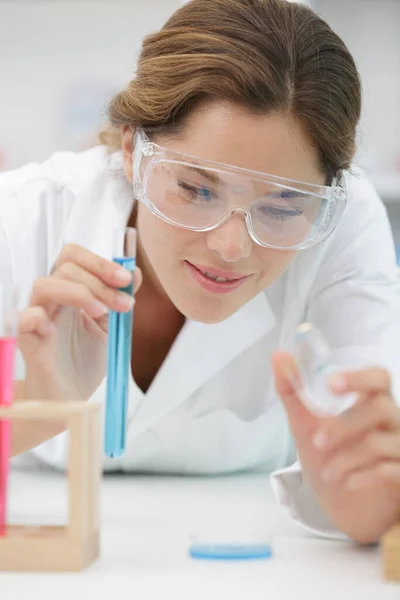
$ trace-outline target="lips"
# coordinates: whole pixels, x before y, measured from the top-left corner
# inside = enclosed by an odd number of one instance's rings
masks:
[[[249,275],[245,275],[230,271],[224,271],[206,266],[194,265],[188,261],[185,262],[193,278],[201,287],[210,292],[221,294],[225,294],[233,291],[237,289],[248,279]]]
[[[248,276],[247,274],[241,273],[225,270],[217,269],[212,267],[189,263],[191,264],[205,275],[214,280],[223,279],[221,280],[235,281],[243,278]]]
[[[218,282],[224,282],[235,281],[235,279],[233,278],[225,278],[218,276],[213,275],[210,273],[206,271],[201,271],[205,276],[209,278]]]

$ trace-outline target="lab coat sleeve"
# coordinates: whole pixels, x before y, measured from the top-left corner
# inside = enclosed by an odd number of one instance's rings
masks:
[[[306,318],[321,330],[332,348],[334,363],[351,366],[356,364],[360,367],[374,365],[385,367],[391,374],[395,399],[399,401],[400,343],[400,283],[391,230],[385,208],[372,186],[364,176],[353,177],[349,186],[349,202],[345,213],[335,233],[322,250],[324,254],[312,286],[307,306]],[[288,468],[272,473],[272,485],[278,500],[289,517],[316,534],[334,538],[346,537],[335,528],[321,508],[298,462]]]
[[[43,173],[43,169],[38,165],[32,164],[13,171],[0,174],[0,282],[15,286],[17,293],[18,310],[23,310],[28,305],[33,283],[37,278],[47,274],[50,266],[62,243],[62,231],[73,201],[73,196],[69,189]],[[17,351],[14,379],[19,380],[23,379],[25,370],[21,354]]]
[[[19,289],[19,309],[25,308],[29,300],[33,282],[38,278],[49,273],[55,259],[62,248],[64,231],[73,206],[79,193],[89,179],[104,163],[103,150],[96,148],[85,153],[62,152],[56,153],[43,163],[31,163],[10,171],[0,172],[0,281],[12,282]]]
[[[344,540],[349,538],[336,528],[329,518],[319,505],[316,496],[311,488],[304,475],[300,462],[296,461],[294,464],[287,468],[275,471],[271,476],[271,483],[273,491],[278,502],[289,518],[311,533],[321,537]]]

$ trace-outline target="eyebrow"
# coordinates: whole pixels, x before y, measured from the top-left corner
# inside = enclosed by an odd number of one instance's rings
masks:
[[[200,168],[202,167],[191,166],[193,165],[186,167],[189,171],[189,169],[193,170],[205,178],[209,180],[213,183],[216,184],[220,183],[220,177],[216,174],[207,170]]]

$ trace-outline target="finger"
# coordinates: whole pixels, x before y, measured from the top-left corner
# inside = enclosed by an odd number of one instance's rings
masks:
[[[272,363],[275,387],[283,403],[289,419],[291,430],[298,443],[302,440],[312,435],[319,421],[315,416],[310,413],[301,401],[300,397],[302,385],[299,371],[293,356],[286,352],[278,351],[272,354]]]
[[[88,315],[82,311],[82,318],[83,324],[85,328],[89,333],[93,333],[99,336],[107,338],[109,320],[109,316],[110,315],[106,314],[101,317],[97,319],[93,319]]]
[[[346,486],[348,489],[353,491],[362,489],[375,488],[380,485],[385,484],[393,485],[394,487],[398,488],[400,481],[400,462],[396,461],[384,461],[380,463],[353,474],[347,479]]]
[[[45,310],[49,306],[69,306],[84,310],[87,314],[93,318],[99,318],[107,312],[107,307],[93,296],[87,287],[81,284],[50,277],[44,277],[37,280],[34,285],[30,302],[31,306],[42,306]]]
[[[74,263],[101,280],[108,285],[115,287],[124,287],[132,283],[132,274],[129,270],[114,262],[103,258],[83,247],[73,244],[69,244],[64,246],[53,268],[55,272],[64,263]]]
[[[53,277],[59,279],[74,282],[86,286],[90,291],[93,297],[100,301],[111,310],[119,312],[120,311],[124,312],[128,311],[132,308],[133,302],[132,296],[126,293],[104,284],[101,280],[74,263],[69,263],[65,262],[54,272]]]
[[[347,445],[344,450],[340,451],[333,456],[325,466],[322,476],[326,482],[338,482],[343,480],[355,471],[363,470],[385,460],[400,460],[400,434],[391,432],[374,431],[362,439],[359,443]]]
[[[45,310],[41,306],[36,306],[25,309],[19,316],[19,336],[29,334],[37,334],[44,337],[50,336],[58,330],[56,328],[48,317]]]
[[[381,392],[391,392],[391,380],[389,372],[382,368],[375,367],[356,371],[337,373],[330,378],[330,385],[333,392],[339,394],[352,392],[373,394]]]
[[[296,398],[296,391],[300,378],[299,372],[295,361],[292,355],[286,352],[278,351],[272,354],[272,363],[275,385],[277,392],[284,402],[290,402]]]
[[[313,440],[315,447],[324,450],[334,450],[340,446],[344,446],[353,440],[359,439],[370,431],[382,428],[400,432],[400,410],[394,402],[391,396],[384,394],[379,394],[371,398],[367,398],[355,404],[352,408],[336,417],[324,420],[321,425]]]

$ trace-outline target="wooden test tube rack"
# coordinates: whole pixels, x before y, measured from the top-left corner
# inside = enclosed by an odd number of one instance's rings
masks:
[[[20,420],[55,421],[64,421],[69,432],[68,490],[69,500],[69,523],[65,526],[44,526],[36,527],[8,525],[6,536],[0,538],[0,571],[81,571],[99,557],[101,457],[102,453],[101,443],[100,404],[76,402],[60,403],[48,401],[26,401],[17,403],[9,407],[0,407],[0,419],[10,421]],[[400,581],[400,523],[384,535],[381,541],[384,575],[387,581]]]
[[[384,570],[385,581],[400,582],[400,523],[389,530],[383,537],[381,541],[381,546]]]
[[[66,526],[45,526],[36,527],[7,525],[6,535],[0,538],[0,571],[80,571],[99,557],[101,457],[102,453],[101,444],[100,405],[96,403],[72,402],[60,403],[49,401],[25,401],[16,403],[9,407],[0,407],[0,419],[10,421],[22,420],[64,422],[69,433],[68,489],[69,505],[69,519]]]

